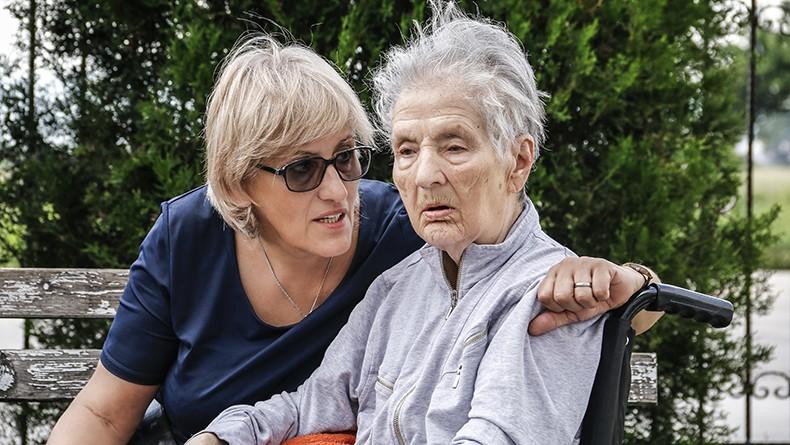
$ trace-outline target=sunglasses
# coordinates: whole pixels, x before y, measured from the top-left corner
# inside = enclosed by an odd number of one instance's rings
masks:
[[[342,181],[354,181],[359,179],[367,173],[370,165],[373,151],[372,147],[362,146],[356,146],[355,148],[344,150],[337,153],[330,160],[317,156],[303,158],[292,162],[278,169],[261,164],[256,164],[257,168],[283,177],[287,188],[293,192],[305,192],[313,190],[321,184],[328,166],[333,165]]]

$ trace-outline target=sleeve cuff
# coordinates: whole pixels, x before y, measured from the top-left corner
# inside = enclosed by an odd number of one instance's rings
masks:
[[[504,431],[494,424],[486,420],[479,418],[471,418],[458,432],[452,442],[453,445],[472,444],[499,444],[516,445]]]
[[[160,377],[148,375],[148,376],[133,371],[120,363],[111,356],[106,350],[102,350],[100,356],[100,360],[102,364],[110,373],[123,380],[140,385],[147,385],[151,386],[156,385],[160,385],[164,382]]]
[[[214,421],[205,428],[194,435],[193,437],[203,433],[211,433],[221,441],[229,445],[256,445],[256,438],[244,433],[249,431],[249,427],[244,421],[238,420],[224,420],[220,423],[216,425]]]

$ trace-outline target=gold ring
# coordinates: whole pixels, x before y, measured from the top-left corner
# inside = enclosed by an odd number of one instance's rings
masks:
[[[590,282],[575,282],[574,284],[574,288],[590,288],[592,287],[592,283]]]

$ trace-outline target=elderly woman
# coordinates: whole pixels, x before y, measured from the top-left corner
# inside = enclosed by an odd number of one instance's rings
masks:
[[[318,370],[294,393],[286,392],[253,406],[234,406],[225,411],[189,443],[278,444],[294,436],[320,432],[356,431],[358,443],[467,443],[570,444],[580,428],[599,358],[603,324],[600,317],[535,337],[526,334],[528,321],[539,313],[538,286],[553,264],[573,254],[541,231],[536,210],[523,191],[544,135],[542,102],[530,67],[516,39],[499,26],[462,15],[453,4],[441,8],[434,4],[434,22],[404,48],[392,49],[374,79],[378,117],[390,132],[394,156],[393,177],[414,229],[428,244],[376,279],[330,347]]]
[[[229,405],[254,402],[298,387],[318,365],[327,348],[375,278],[422,246],[392,185],[361,179],[370,164],[372,128],[356,95],[331,66],[309,49],[296,45],[282,46],[267,36],[245,40],[228,57],[209,102],[205,129],[208,185],[162,203],[162,213],[143,242],[94,375],[60,419],[48,443],[127,443],[154,396],[162,405],[176,442],[183,442]],[[475,326],[480,329],[467,339],[467,347],[455,346],[446,372],[432,377],[458,381],[459,394],[468,392],[483,351],[499,343],[497,331],[526,338],[526,324],[537,309],[533,296],[539,278],[567,253],[539,231],[534,211],[521,194],[540,134],[532,131],[517,136],[520,146],[515,152],[506,134],[492,146],[485,137],[496,135],[467,102],[457,102],[472,120],[451,125],[444,136],[435,133],[424,106],[442,105],[439,95],[422,105],[405,93],[393,117],[400,138],[395,175],[419,233],[437,247],[426,248],[380,279],[327,358],[328,363],[306,387],[313,403],[341,404],[342,422],[304,421],[301,431],[353,427],[356,414],[350,407],[359,395],[344,391],[365,390],[365,414],[375,413],[383,426],[384,413],[371,408],[377,399],[381,408],[392,390],[401,398],[406,380],[400,379],[410,343],[415,337],[433,368],[443,348],[428,348],[428,338],[456,338]],[[545,314],[532,329],[539,333],[555,326],[574,308],[587,318],[623,301],[644,283],[641,274],[603,260],[566,261],[554,268],[544,288],[547,305],[558,312]],[[575,352],[598,331],[585,324],[534,341]],[[375,392],[368,371],[358,374],[363,358],[391,360],[381,367]],[[440,423],[457,408],[432,405],[431,416]],[[526,294],[524,310],[513,311],[506,324],[503,320],[519,293]],[[403,407],[410,418],[418,414],[422,391]],[[292,433],[298,429],[285,418],[272,424]],[[561,373],[576,373],[578,363],[565,360]],[[572,331],[581,333],[570,345],[556,343]],[[533,93],[531,105],[539,126],[539,102]],[[506,263],[510,251],[530,260]],[[318,419],[331,413],[301,406]],[[317,394],[314,384],[327,385],[324,399]],[[440,149],[424,136],[443,137]],[[433,331],[442,324],[461,333]],[[536,360],[551,360],[553,355],[541,352]],[[361,418],[360,426],[371,425],[371,417]],[[382,356],[388,341],[396,348]],[[439,279],[445,268],[450,285]],[[456,281],[455,261],[462,265]],[[479,301],[480,307],[471,312],[472,301]],[[367,326],[376,326],[367,341]],[[470,260],[459,261],[465,250]],[[349,366],[345,372],[332,363]],[[392,284],[392,299],[385,291]]]

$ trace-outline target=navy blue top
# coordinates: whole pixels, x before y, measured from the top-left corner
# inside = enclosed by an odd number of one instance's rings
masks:
[[[261,321],[254,311],[241,285],[235,251],[234,232],[226,226],[207,200],[205,186],[161,204],[162,212],[141,245],[139,257],[130,268],[129,280],[101,354],[101,362],[111,373],[129,382],[160,386],[157,398],[164,407],[177,440],[182,442],[204,427],[224,409],[233,404],[251,404],[283,391],[292,391],[309,376],[319,364],[326,349],[375,278],[421,246],[424,242],[414,233],[395,187],[381,182],[362,180],[360,184],[361,214],[357,248],[348,273],[327,300],[305,319],[291,327],[273,327]]]

